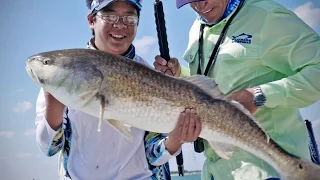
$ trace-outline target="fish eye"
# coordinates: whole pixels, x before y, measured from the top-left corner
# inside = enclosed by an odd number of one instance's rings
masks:
[[[50,60],[49,59],[45,59],[43,62],[44,65],[48,65],[50,62]]]

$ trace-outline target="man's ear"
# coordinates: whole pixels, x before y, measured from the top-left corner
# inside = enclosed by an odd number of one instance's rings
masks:
[[[87,16],[87,19],[91,29],[95,28],[94,27],[95,18],[90,12]]]

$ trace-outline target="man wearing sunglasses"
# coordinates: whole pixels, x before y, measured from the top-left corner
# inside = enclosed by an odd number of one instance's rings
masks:
[[[188,109],[181,113],[177,127],[170,133],[168,137],[158,133],[148,132],[135,128],[130,128],[134,139],[133,142],[129,142],[120,134],[107,123],[103,123],[101,132],[97,131],[98,123],[98,119],[80,111],[66,107],[49,94],[41,89],[37,102],[36,132],[37,142],[41,150],[50,157],[60,152],[60,179],[92,180],[99,180],[104,179],[108,180],[159,179],[166,179],[164,171],[169,171],[169,169],[165,168],[169,160],[180,153],[182,143],[194,141],[200,133],[201,127],[200,121],[196,117],[195,111]],[[135,54],[135,48],[132,44],[136,34],[141,7],[140,0],[87,0],[87,5],[90,11],[87,17],[93,36],[87,44],[87,48],[99,50],[115,54],[124,56],[133,60],[151,67],[145,60]]]
[[[274,1],[270,0],[175,0],[178,8],[188,4],[197,15],[196,19],[190,30],[188,46],[184,55],[184,59],[189,64],[189,68],[181,67],[177,59],[173,58],[168,62],[157,55],[154,64],[155,68],[170,75],[183,76],[202,74],[210,77],[217,83],[220,90],[230,99],[238,101],[253,114],[271,138],[289,153],[304,159],[311,160],[308,148],[308,135],[306,126],[300,116],[298,108],[306,107],[320,100],[320,85],[318,77],[320,77],[320,39],[317,33],[291,11]],[[206,140],[198,139],[194,145],[197,152],[204,151],[206,158],[203,168],[202,175],[202,180],[274,180],[279,178],[278,173],[266,162],[240,148],[232,149],[225,149],[226,152],[233,151],[232,155],[229,160],[219,156]],[[234,128],[238,127],[235,123]]]

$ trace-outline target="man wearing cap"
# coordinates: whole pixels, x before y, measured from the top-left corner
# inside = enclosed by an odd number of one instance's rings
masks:
[[[49,94],[41,89],[37,100],[36,115],[36,139],[41,151],[48,156],[52,156],[60,152],[59,167],[61,179],[90,180],[99,180],[104,179],[109,180],[158,179],[164,175],[160,170],[168,170],[160,167],[174,157],[180,153],[182,142],[186,142],[194,141],[200,133],[201,127],[200,121],[196,118],[195,111],[188,109],[180,115],[178,126],[166,137],[158,133],[148,132],[132,127],[131,132],[133,136],[133,142],[129,142],[109,124],[103,123],[101,127],[102,131],[97,131],[98,123],[98,119],[82,112],[71,108],[66,107]],[[87,48],[99,50],[127,57],[135,61],[149,66],[145,60],[135,54],[135,47],[131,44],[135,37],[141,8],[140,0],[86,0],[90,12],[87,17],[93,36],[87,44]]]
[[[320,84],[318,78],[320,74],[320,39],[318,34],[292,12],[278,3],[270,0],[175,0],[178,8],[188,4],[197,13],[197,17],[189,32],[189,43],[183,57],[189,63],[189,68],[181,67],[177,59],[172,58],[168,63],[157,55],[154,64],[155,68],[169,75],[180,76],[186,76],[198,74],[203,74],[210,77],[217,83],[220,90],[230,99],[238,101],[253,114],[272,139],[288,152],[301,158],[310,160],[310,155],[308,149],[308,135],[306,127],[299,114],[298,108],[309,106],[320,99]],[[234,150],[230,160],[219,157],[211,147],[205,139],[203,144],[199,141],[198,145],[204,145],[206,160],[203,167],[202,180],[258,180],[275,179],[279,177],[277,173],[269,164],[247,152],[238,148]],[[196,145],[195,150],[200,148]]]

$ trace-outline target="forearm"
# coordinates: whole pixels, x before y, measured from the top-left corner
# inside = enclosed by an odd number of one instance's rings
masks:
[[[266,95],[267,99],[265,106],[272,108],[278,106],[301,108],[308,106],[312,104],[320,99],[320,84],[318,78],[320,75],[320,63],[315,63],[317,64],[312,64],[305,67],[299,72],[294,75],[284,78],[280,80],[264,84],[260,86],[264,94]]]
[[[63,130],[61,123],[60,122],[60,126],[56,129],[53,129],[49,123],[46,119],[45,114],[47,110],[45,96],[43,91],[42,89],[40,90],[36,105],[36,118],[35,122],[36,128],[36,141],[41,151],[45,154],[49,156],[51,156],[57,153],[62,147],[64,142],[63,141],[64,137]],[[62,117],[61,120],[62,122]]]
[[[45,118],[52,129],[56,131],[57,130],[60,128],[63,121],[63,117],[64,105],[62,104],[51,95],[48,93],[44,92],[46,101]]]
[[[174,155],[181,147],[182,146],[182,142],[178,142],[173,139],[168,137],[169,138],[164,139],[166,140],[164,141],[166,150],[171,154],[169,155]]]
[[[279,106],[297,108],[301,108],[310,105],[320,99],[320,85],[319,81],[320,73],[320,36],[298,18],[290,13],[284,13],[280,14],[278,13],[270,13],[264,22],[264,33],[261,35],[264,43],[263,51],[265,51],[264,55],[262,58],[263,64],[274,70],[283,74],[284,78],[261,85],[261,88],[267,99],[265,106],[271,108]],[[289,22],[280,30],[273,28],[275,27],[280,27],[284,22]]]
[[[37,123],[36,128],[36,141],[40,149],[44,154],[48,156],[52,156],[56,154],[57,152],[61,150],[64,144],[64,135],[63,130],[65,130],[61,127],[57,130],[59,131],[55,131],[46,123],[48,122],[44,120],[42,121]]]

